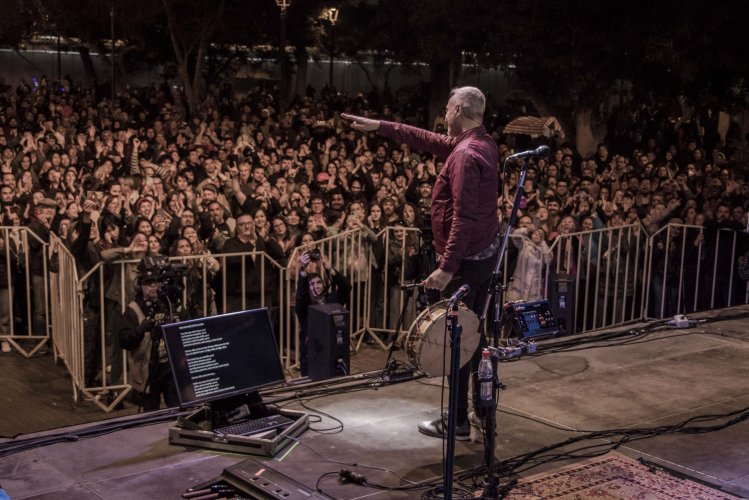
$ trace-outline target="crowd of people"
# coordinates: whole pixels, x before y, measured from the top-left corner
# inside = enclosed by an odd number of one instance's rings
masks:
[[[183,97],[165,85],[122,90],[114,100],[73,82],[41,80],[37,83],[0,87],[0,223],[4,226],[26,226],[37,235],[24,250],[8,231],[0,241],[3,258],[0,286],[4,292],[25,261],[32,283],[33,332],[45,331],[42,245],[54,233],[71,248],[81,273],[99,263],[159,254],[187,258],[194,270],[190,316],[207,312],[198,305],[209,303],[210,311],[229,311],[258,304],[262,287],[254,256],[219,259],[211,255],[261,251],[284,267],[300,266],[289,259],[298,247],[311,248],[320,240],[350,230],[363,231],[362,248],[348,258],[357,259],[367,252],[361,266],[373,261],[373,287],[381,287],[386,274],[391,285],[405,277],[395,270],[406,260],[413,264],[404,279],[423,279],[428,275],[429,217],[433,187],[445,160],[372,133],[358,134],[340,118],[340,111],[413,123],[423,122],[420,106],[402,94],[345,96],[331,91],[294,100],[282,114],[272,90],[259,87],[237,96],[226,86],[209,90],[196,113],[189,113]],[[709,123],[675,122],[640,109],[589,158],[581,158],[569,143],[555,144],[549,157],[531,160],[524,186],[518,186],[517,164],[500,175],[502,161],[514,152],[499,123],[486,123],[487,130],[499,147],[497,217],[505,225],[518,189],[522,190],[516,241],[518,278],[509,290],[510,298],[532,300],[542,293],[543,273],[536,270],[555,262],[549,247],[559,235],[638,223],[651,235],[669,222],[703,227],[707,230],[658,242],[655,259],[669,259],[681,251],[681,240],[692,253],[706,243],[703,258],[712,258],[720,237],[720,227],[745,234],[749,193],[745,166],[734,160]],[[98,303],[99,284],[92,280],[87,291],[87,320],[95,326],[97,315],[122,310],[134,296],[136,264],[114,268],[105,284],[105,309]],[[6,334],[10,313],[0,293],[0,324]],[[378,235],[388,226],[397,229],[387,249]],[[578,238],[576,252],[600,241]],[[737,295],[722,297],[718,306],[745,300]],[[398,289],[381,293],[373,311],[388,307],[382,298]],[[444,120],[438,120],[429,128],[445,133]],[[715,260],[733,270],[736,258]],[[203,283],[202,266],[207,268],[208,283]],[[741,236],[736,259],[745,247]],[[18,258],[23,250],[29,252],[29,259]],[[127,297],[120,297],[123,279]],[[94,370],[86,376],[93,383]]]

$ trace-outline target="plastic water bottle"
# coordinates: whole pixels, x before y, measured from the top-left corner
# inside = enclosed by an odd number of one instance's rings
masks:
[[[482,352],[482,358],[478,366],[478,370],[477,372],[480,390],[479,405],[482,407],[487,407],[492,406],[493,402],[494,376],[490,355],[490,351],[485,348]]]

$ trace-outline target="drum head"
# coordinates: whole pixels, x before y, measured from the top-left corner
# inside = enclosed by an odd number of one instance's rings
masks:
[[[447,301],[442,301],[419,314],[409,332],[409,344],[418,344],[408,352],[410,361],[420,370],[428,376],[437,377],[450,374],[450,332],[446,331],[445,324]],[[460,367],[468,363],[478,347],[480,338],[478,330],[479,320],[476,314],[461,303],[459,306],[458,321],[462,328],[460,352]]]

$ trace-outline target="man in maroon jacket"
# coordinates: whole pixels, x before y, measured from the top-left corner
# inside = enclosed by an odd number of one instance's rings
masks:
[[[485,99],[481,91],[473,87],[461,87],[452,90],[445,112],[448,134],[444,135],[402,124],[343,114],[342,118],[351,122],[352,128],[364,132],[374,131],[399,143],[406,143],[412,148],[428,152],[446,160],[433,188],[431,209],[435,251],[438,256],[439,266],[425,281],[424,286],[450,294],[463,284],[469,284],[472,290],[462,301],[477,314],[481,312],[499,246],[498,236],[499,226],[496,211],[498,192],[498,150],[495,142],[487,133],[482,123]],[[469,440],[468,407],[468,381],[470,372],[475,371],[480,355],[478,349],[472,361],[460,370],[456,438],[460,440]],[[433,421],[423,422],[418,427],[423,434],[439,437],[446,436],[446,418],[439,418]],[[477,389],[474,376],[474,398]],[[482,335],[480,346],[486,344]],[[466,336],[477,332],[464,332]]]

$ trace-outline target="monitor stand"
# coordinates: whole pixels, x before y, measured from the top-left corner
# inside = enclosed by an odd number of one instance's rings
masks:
[[[175,425],[169,431],[169,442],[172,444],[214,449],[272,457],[281,450],[294,442],[296,437],[301,435],[309,426],[309,416],[306,412],[265,406],[258,392],[255,391],[247,394],[229,397],[203,405],[188,415],[179,417]],[[293,423],[275,432],[269,432],[264,435],[253,435],[243,436],[215,433],[213,429],[244,419],[254,419],[277,413],[292,419]]]
[[[273,413],[265,404],[257,390],[247,394],[238,395],[215,401],[209,403],[207,410],[208,414],[206,420],[210,420],[212,429],[243,420],[261,418],[269,415]]]

